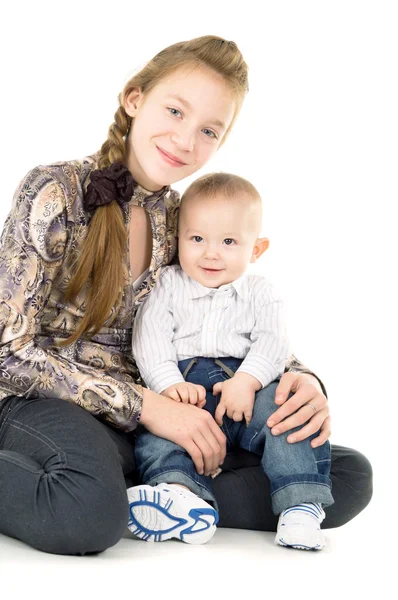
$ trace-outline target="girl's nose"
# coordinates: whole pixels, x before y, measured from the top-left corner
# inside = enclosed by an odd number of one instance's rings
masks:
[[[174,132],[171,138],[173,143],[182,151],[191,152],[194,150],[195,144],[195,138],[194,134],[190,131],[181,129],[180,131]]]

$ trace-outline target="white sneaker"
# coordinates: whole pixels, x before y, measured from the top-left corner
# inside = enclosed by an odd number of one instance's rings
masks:
[[[176,538],[191,544],[203,544],[210,540],[215,533],[218,520],[218,512],[209,504],[190,491],[176,485],[170,485],[163,483],[155,487],[148,485],[141,485],[130,488],[127,491],[130,507],[130,516],[128,527],[133,534],[146,541],[164,541],[172,538]]]
[[[320,528],[320,524],[326,516],[320,504],[310,503],[306,503],[288,508],[280,514],[275,541],[276,544],[304,550],[320,550],[324,548],[326,544],[323,533]]]

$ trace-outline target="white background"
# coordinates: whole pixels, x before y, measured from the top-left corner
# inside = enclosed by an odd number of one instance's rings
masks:
[[[375,498],[368,511],[374,544],[382,521],[381,513],[392,494],[387,485],[393,481],[392,442],[396,430],[397,414],[396,232],[398,109],[397,76],[397,3],[384,1],[304,1],[184,2],[90,1],[19,2],[2,9],[0,42],[1,72],[0,119],[1,141],[1,184],[0,221],[6,218],[17,182],[35,165],[81,157],[96,151],[105,139],[117,105],[117,95],[130,75],[162,48],[177,41],[211,33],[236,41],[250,67],[250,92],[231,138],[204,171],[219,170],[234,172],[250,179],[261,192],[264,203],[263,234],[271,239],[271,247],[255,268],[275,283],[285,299],[288,324],[295,354],[321,376],[328,389],[333,420],[332,443],[354,447],[368,456],[375,468]],[[175,186],[182,192],[189,180]]]

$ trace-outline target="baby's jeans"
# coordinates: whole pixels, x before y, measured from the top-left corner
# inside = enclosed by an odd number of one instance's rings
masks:
[[[256,393],[252,419],[248,427],[244,421],[236,422],[224,415],[222,429],[227,439],[227,453],[237,448],[242,448],[262,457],[262,466],[270,481],[273,513],[278,514],[288,507],[305,502],[314,502],[327,506],[333,503],[329,476],[330,468],[330,446],[328,441],[318,448],[312,448],[310,442],[316,434],[300,442],[290,444],[285,440],[289,434],[300,429],[300,427],[274,437],[265,423],[278,406],[274,403],[277,381]],[[155,486],[160,483],[178,483],[186,486],[193,492],[218,508],[212,489],[212,478],[203,475],[199,475],[189,454],[181,447],[172,442],[142,430],[137,437],[135,447],[135,456],[141,483]],[[199,357],[180,361],[178,366],[186,381],[204,386],[206,390],[206,404],[203,409],[209,411],[213,417],[221,395],[215,396],[211,393],[215,383],[229,379],[239,367],[242,360],[228,357],[219,359]]]

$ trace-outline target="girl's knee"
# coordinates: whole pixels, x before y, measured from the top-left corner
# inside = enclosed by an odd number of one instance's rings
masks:
[[[38,549],[49,553],[71,555],[83,555],[91,553],[100,553],[113,546],[121,539],[127,528],[128,516],[128,503],[126,489],[119,486],[116,490],[104,482],[101,487],[97,486],[96,491],[88,489],[85,497],[65,502],[57,507],[52,519],[46,519],[46,527],[40,526],[30,543]]]

